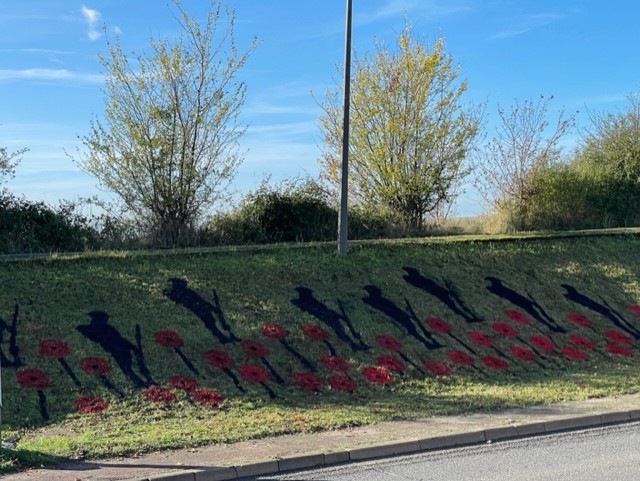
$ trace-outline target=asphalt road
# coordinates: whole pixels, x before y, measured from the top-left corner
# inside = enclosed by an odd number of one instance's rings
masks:
[[[510,441],[445,451],[353,464],[330,468],[273,476],[265,476],[251,479],[266,481],[286,480],[291,481],[396,481],[458,481],[462,480],[485,481],[512,481],[516,480],[537,481],[547,480],[560,481],[624,481],[640,479],[640,422],[624,425]]]

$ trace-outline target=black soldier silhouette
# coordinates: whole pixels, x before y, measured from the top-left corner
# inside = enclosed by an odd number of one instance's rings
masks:
[[[76,326],[76,330],[88,339],[101,346],[103,350],[110,354],[125,376],[127,376],[136,387],[141,388],[153,384],[153,380],[144,360],[141,344],[140,326],[136,325],[136,344],[123,337],[115,327],[109,324],[109,315],[102,311],[93,311],[88,313],[90,320],[89,324]],[[135,359],[140,375],[135,372],[133,368],[133,360]]]
[[[429,332],[417,316],[406,298],[407,311],[400,308],[390,300],[383,297],[380,289],[373,285],[368,285],[363,288],[367,291],[368,295],[362,298],[364,302],[374,308],[384,313],[407,332],[407,334],[413,337],[429,349],[434,349],[443,347]]]
[[[303,311],[317,318],[329,327],[341,341],[349,345],[353,351],[366,350],[370,347],[364,342],[359,334],[354,328],[339,299],[337,302],[341,312],[339,313],[330,308],[314,297],[311,289],[304,287],[296,287],[299,297],[290,301]]]
[[[632,324],[628,321],[618,312],[612,308],[605,300],[601,299],[602,303],[597,302],[586,295],[580,292],[574,287],[568,284],[561,284],[561,287],[565,289],[564,297],[571,301],[581,305],[601,315],[609,320],[615,325],[628,333],[636,339],[640,339],[640,331]]]
[[[217,292],[213,288],[212,293],[213,303],[208,302],[198,293],[189,287],[186,280],[178,278],[169,278],[170,286],[163,291],[164,295],[179,305],[183,306],[189,310],[200,319],[213,336],[218,339],[221,344],[226,344],[232,342],[238,342],[239,340],[232,331],[224,315]]]
[[[3,367],[19,367],[23,365],[19,355],[19,348],[17,344],[17,326],[19,309],[19,305],[15,303],[11,324],[8,324],[0,317],[0,365]],[[9,335],[9,342],[8,353],[11,357],[11,359],[4,353],[2,346],[4,343],[4,335],[6,331]]]
[[[488,276],[484,278],[491,283],[486,288],[492,293],[508,301],[514,305],[525,311],[532,317],[547,327],[552,331],[558,333],[565,333],[566,329],[559,325],[527,291],[526,296],[504,285],[503,281],[498,278],[492,276]]]
[[[435,281],[421,274],[416,268],[410,267],[402,267],[407,274],[403,276],[403,279],[412,285],[437,298],[453,312],[463,318],[469,323],[482,322],[483,320],[473,310],[466,306],[462,299],[459,296],[453,285],[446,279],[444,287]]]

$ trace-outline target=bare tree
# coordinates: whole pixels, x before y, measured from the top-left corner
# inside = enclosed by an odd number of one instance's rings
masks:
[[[108,55],[98,57],[106,72],[104,124],[99,118],[92,121],[90,134],[81,138],[87,150],[86,155],[78,155],[80,166],[96,177],[103,186],[117,194],[131,213],[150,227],[156,241],[166,245],[188,244],[196,225],[206,209],[211,207],[225,191],[242,159],[238,149],[238,140],[247,128],[239,124],[238,116],[245,99],[246,85],[234,78],[256,45],[254,40],[245,53],[239,53],[234,40],[235,13],[219,0],[211,0],[206,20],[201,24],[183,9],[179,0],[173,0],[182,33],[175,39],[150,39],[151,52],[130,58],[122,51],[119,38],[107,43]]]
[[[22,158],[22,155],[29,150],[25,148],[12,152],[5,147],[0,147],[0,185],[6,182],[14,176],[16,166],[18,165]]]

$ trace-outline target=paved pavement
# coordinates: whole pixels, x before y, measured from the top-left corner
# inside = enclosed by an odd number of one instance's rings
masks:
[[[310,434],[290,435],[267,439],[194,449],[161,452],[133,458],[67,463],[54,468],[31,470],[26,472],[2,476],[2,481],[28,481],[41,480],[64,481],[208,481],[229,480],[306,468],[326,466],[355,461],[471,445],[543,434],[640,420],[640,394],[635,394],[576,402],[484,413],[436,417],[414,421],[385,423],[372,426]]]

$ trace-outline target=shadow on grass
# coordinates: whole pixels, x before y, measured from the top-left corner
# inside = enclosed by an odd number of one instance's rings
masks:
[[[68,458],[53,455],[37,451],[25,449],[16,449],[0,448],[0,474],[4,474],[21,471],[32,468],[38,468],[56,466],[69,461]]]

